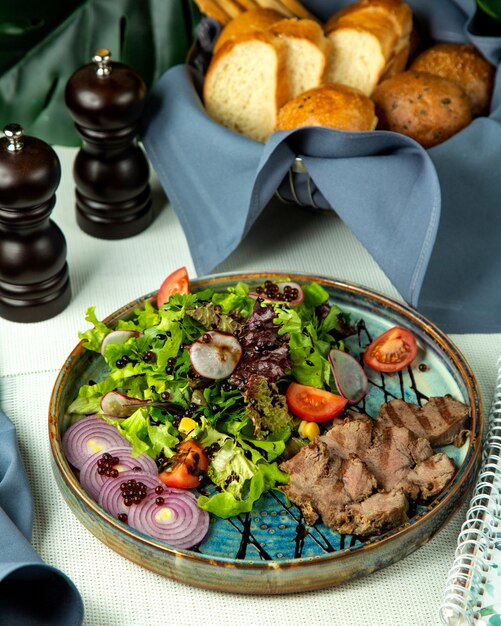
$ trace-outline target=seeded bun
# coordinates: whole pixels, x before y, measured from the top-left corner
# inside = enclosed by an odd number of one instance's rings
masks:
[[[469,124],[472,119],[469,101],[464,91],[455,83],[444,78],[427,73],[410,70],[396,75],[382,82],[376,89],[373,95],[378,120],[378,129],[395,131],[411,137],[427,149],[446,140]]]
[[[339,84],[328,84],[306,91],[287,102],[278,112],[277,123],[275,130],[286,130],[306,126],[322,126],[351,131],[365,131],[374,129],[377,122],[374,112],[374,103],[358,89]]]
[[[455,82],[465,91],[470,101],[473,117],[484,115],[488,113],[495,79],[495,68],[477,50],[473,45],[453,43],[442,43],[435,45],[421,53],[413,62],[410,69],[423,72],[428,72]]]

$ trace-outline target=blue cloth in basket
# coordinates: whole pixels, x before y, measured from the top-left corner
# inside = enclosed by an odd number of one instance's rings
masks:
[[[33,514],[30,488],[20,459],[14,425],[0,409],[0,624],[11,626],[79,626],[83,621],[83,606],[80,594],[68,577],[59,570],[44,563],[30,544]]]
[[[384,131],[353,133],[311,127],[274,133],[264,145],[227,130],[208,117],[200,99],[203,76],[194,68],[184,64],[168,70],[153,89],[146,112],[143,138],[145,149],[183,226],[198,274],[211,273],[238,245],[278,189],[283,197],[291,199],[289,184],[284,180],[296,156],[301,156],[313,182],[313,198],[318,206],[333,209],[372,255],[405,300],[449,332],[501,332],[501,246],[496,245],[501,236],[501,176],[497,173],[501,163],[501,80],[497,80],[489,117],[477,118],[468,127],[444,143],[427,151],[408,137]],[[497,67],[501,59],[501,38],[475,36],[469,30],[475,2],[467,0],[408,0],[415,16],[435,41],[472,42]],[[311,11],[324,20],[349,1],[303,0]],[[299,199],[307,203],[306,186],[298,176]]]

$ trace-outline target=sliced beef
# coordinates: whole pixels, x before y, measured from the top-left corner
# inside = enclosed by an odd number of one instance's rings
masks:
[[[353,502],[358,502],[374,491],[377,487],[377,482],[375,478],[369,471],[366,465],[357,457],[352,457],[349,459],[345,460],[343,467],[342,478],[344,489]]]
[[[294,456],[280,465],[281,470],[289,473],[289,484],[282,489],[290,500],[300,508],[307,523],[312,524],[318,519],[319,515],[313,504],[313,485],[317,482],[322,482],[330,476],[331,455],[327,447],[315,441],[304,447]],[[330,480],[337,481],[337,476]]]
[[[300,508],[307,523],[312,525],[320,515],[326,525],[330,526],[332,521],[347,504],[360,501],[372,493],[376,486],[376,481],[359,458],[342,459],[336,455],[321,441],[317,440],[307,445],[297,455],[280,465],[281,469],[289,473],[289,484],[283,488],[289,499]]]
[[[379,488],[385,491],[389,491],[396,487],[416,464],[432,455],[433,451],[428,441],[415,435],[406,428],[394,426],[384,427],[376,423],[373,427],[373,437],[371,445],[362,452],[361,458],[366,464],[377,480]]]
[[[377,486],[376,480],[369,471],[364,463],[358,457],[353,457],[348,459],[340,460],[340,469],[339,473],[340,479],[337,483],[333,493],[330,494],[331,487],[326,484],[314,488],[316,507],[324,523],[335,530],[338,530],[337,519],[340,511],[344,510],[347,505],[362,501],[372,494]]]
[[[438,446],[452,443],[459,447],[463,444],[468,434],[469,408],[464,404],[449,396],[442,397],[432,397],[425,405],[421,407],[396,399],[384,404],[381,408],[377,420],[384,425],[404,426],[420,437],[427,438],[432,446]]]
[[[343,458],[348,458],[352,455],[356,455],[363,459],[363,453],[371,444],[374,421],[366,415],[360,414],[355,417],[353,414],[351,416],[339,422],[334,423],[332,427],[323,435],[320,438],[330,449]]]
[[[444,453],[438,453],[419,463],[412,469],[408,473],[402,485],[403,491],[413,500],[420,498],[425,500],[440,493],[445,486],[452,478],[455,472],[454,462]]]
[[[358,456],[367,466],[369,470],[376,478],[380,489],[389,491],[405,479],[406,474],[417,463],[432,455],[433,451],[428,441],[415,435],[406,428],[392,425],[385,427],[366,416],[355,419],[345,419],[341,424],[336,424],[324,435],[319,438],[336,454],[343,458],[348,458],[353,455]]]
[[[342,534],[365,536],[382,533],[407,521],[408,501],[404,494],[398,490],[387,493],[376,493],[360,502],[349,505],[338,515],[335,521],[337,530]]]
[[[313,525],[320,517],[327,526],[341,533],[363,536],[380,533],[397,526],[407,520],[409,500],[421,499],[425,500],[439,493],[452,478],[455,471],[453,461],[444,453],[434,454],[429,441],[403,425],[403,421],[397,424],[386,416],[393,413],[391,408],[375,421],[366,415],[352,413],[342,420],[335,420],[330,430],[303,448],[294,456],[280,465],[281,469],[289,473],[289,484],[283,488],[289,499],[301,509],[306,522]],[[433,402],[431,406],[440,406],[440,402]]]

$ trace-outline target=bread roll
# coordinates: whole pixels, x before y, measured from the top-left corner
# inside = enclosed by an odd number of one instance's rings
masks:
[[[409,70],[396,75],[382,82],[376,89],[373,95],[378,119],[378,129],[391,130],[411,137],[427,149],[444,141],[469,124],[472,119],[471,111],[468,99],[463,90],[455,83],[444,78],[427,73]]]
[[[282,14],[269,9],[255,9],[240,13],[240,15],[228,22],[221,32],[214,46],[214,52],[217,52],[227,40],[243,35],[247,35],[257,31],[266,31],[275,23],[285,18]]]
[[[373,130],[376,126],[377,120],[374,113],[374,104],[371,99],[355,88],[339,84],[329,84],[306,91],[290,100],[279,110],[277,124],[275,130],[286,130],[306,126],[324,126],[349,131],[362,131]]]
[[[330,48],[330,44],[318,22],[306,19],[284,19],[275,23],[270,27],[269,32],[281,39],[286,44],[288,78],[291,98],[322,83],[324,79]]]
[[[481,54],[473,45],[454,43],[441,43],[433,46],[421,53],[413,62],[411,66],[413,70],[432,73],[455,82],[466,92],[470,102],[473,117],[488,114],[495,78],[495,68]]]
[[[331,17],[325,27],[325,31],[331,42],[332,47],[327,74],[327,81],[346,84],[357,88],[367,95],[371,95],[374,89],[383,76],[388,76],[404,69],[409,51],[410,34],[412,29],[412,14],[410,8],[400,0],[362,0],[346,7]]]
[[[206,74],[203,95],[205,107],[208,113],[214,120],[230,129],[261,142],[265,142],[275,127],[279,108],[289,99],[289,90],[286,63],[286,46],[281,40],[266,32],[256,32],[227,40],[213,57]]]

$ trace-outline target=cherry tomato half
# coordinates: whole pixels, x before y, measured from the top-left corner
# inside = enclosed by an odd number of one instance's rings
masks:
[[[414,336],[411,332],[400,327],[396,326],[383,333],[374,340],[370,344],[365,351],[363,357],[365,363],[370,367],[378,371],[388,373],[399,371],[403,369],[411,363],[415,358],[418,350],[416,340]]]
[[[190,287],[188,273],[185,266],[179,268],[170,274],[163,282],[157,294],[157,307],[159,308],[166,302],[167,302],[170,296],[175,293],[186,294],[190,292]]]
[[[293,414],[307,421],[316,422],[322,422],[331,419],[340,413],[347,403],[347,399],[322,389],[293,382],[289,384],[286,393],[286,399],[289,407]]]
[[[191,489],[197,487],[200,483],[204,473],[208,468],[208,457],[204,450],[199,444],[192,440],[186,440],[177,446],[175,455],[170,460],[169,468],[159,473],[159,479],[165,484],[170,487],[185,489]]]

